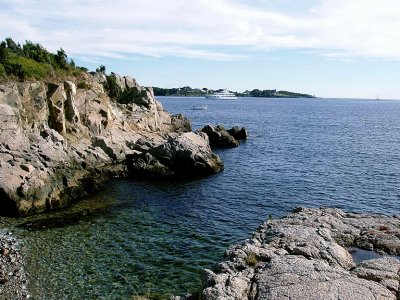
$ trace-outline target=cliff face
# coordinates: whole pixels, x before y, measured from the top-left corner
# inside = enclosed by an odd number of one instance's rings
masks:
[[[78,78],[71,78],[67,81],[47,83],[41,82],[5,82],[0,84],[0,214],[25,215],[64,207],[72,200],[93,190],[100,181],[111,176],[126,176],[127,169],[124,163],[127,154],[138,153],[134,149],[138,140],[145,141],[155,147],[185,131],[190,131],[190,122],[182,115],[172,116],[162,109],[162,105],[155,100],[152,89],[139,86],[133,78],[112,75],[122,90],[129,88],[135,92],[135,96],[122,104],[111,99],[105,91],[103,84],[106,80],[103,73],[94,74],[84,73]]]

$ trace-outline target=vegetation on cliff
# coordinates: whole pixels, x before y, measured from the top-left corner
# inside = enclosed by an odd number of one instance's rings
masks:
[[[48,51],[42,45],[27,40],[22,46],[11,38],[7,38],[0,43],[0,76],[16,77],[21,80],[30,79],[43,79],[49,77],[64,77],[67,75],[78,75],[83,71],[87,71],[87,68],[77,67],[76,68],[74,60],[69,60],[65,51],[61,48],[54,54]]]
[[[239,97],[252,97],[275,98],[313,98],[314,96],[308,94],[292,92],[282,90],[278,92],[276,89],[268,90],[264,90],[254,89],[252,90],[247,90],[243,92],[234,92],[235,95]],[[223,89],[214,90],[205,88],[200,89],[198,88],[192,88],[188,86],[178,88],[165,88],[153,87],[155,96],[195,96],[200,97],[217,92],[223,91]]]
[[[75,61],[69,58],[65,51],[61,47],[56,53],[52,53],[39,44],[27,40],[22,46],[11,38],[7,38],[0,43],[0,77],[4,78],[17,79],[21,81],[34,79],[35,80],[42,80],[59,81],[66,80],[70,78],[78,77],[89,70],[83,67],[76,66]],[[134,84],[125,87],[125,82],[114,73],[108,76],[106,74],[106,67],[102,64],[95,71],[103,77],[102,83],[110,97],[120,103],[125,104],[133,102],[146,106],[147,102],[140,99],[146,98],[146,90],[145,90]],[[76,87],[89,90],[93,87],[85,80],[79,80]]]

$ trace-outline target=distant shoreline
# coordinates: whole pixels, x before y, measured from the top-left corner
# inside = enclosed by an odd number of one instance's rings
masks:
[[[233,93],[238,97],[246,97],[269,98],[316,98],[315,95],[311,95],[303,93],[292,92],[283,90],[279,91],[275,89],[269,90],[264,90],[254,89],[250,91],[248,90],[242,92],[229,91]],[[154,95],[157,96],[166,96],[189,97],[201,97],[218,92],[223,91],[223,89],[216,90],[204,88],[201,89],[188,87],[176,88],[165,88],[153,87]]]

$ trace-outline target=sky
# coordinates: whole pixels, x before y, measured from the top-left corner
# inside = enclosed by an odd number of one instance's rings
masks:
[[[187,86],[212,89],[225,88],[234,91],[243,91],[257,88],[284,90],[313,94],[320,97],[375,98],[378,94],[381,99],[400,99],[399,71],[400,67],[400,0],[185,0],[62,0],[0,0],[0,39],[10,37],[22,44],[26,39],[40,44],[52,52],[62,47],[77,64],[93,70],[104,64],[107,71],[134,77],[144,86],[177,87]]]

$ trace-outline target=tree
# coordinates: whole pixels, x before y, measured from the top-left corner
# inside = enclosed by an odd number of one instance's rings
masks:
[[[12,52],[16,54],[20,55],[22,51],[20,44],[15,43],[12,39],[13,38],[6,38],[5,41],[7,45],[7,48]]]
[[[104,74],[105,74],[106,71],[106,67],[104,65],[100,65],[96,70],[96,72],[100,72]]]
[[[65,51],[61,48],[58,50],[56,55],[55,56],[56,61],[59,65],[60,67],[64,69],[68,69],[68,57]]]
[[[70,66],[73,68],[77,67],[76,66],[75,62],[72,58],[70,61]]]

